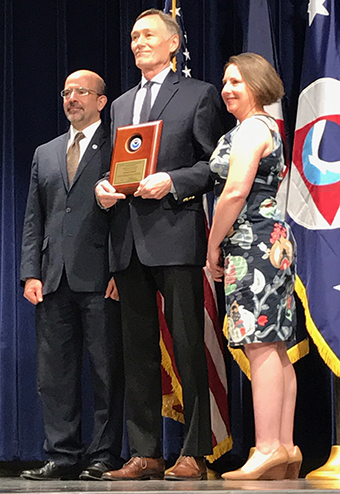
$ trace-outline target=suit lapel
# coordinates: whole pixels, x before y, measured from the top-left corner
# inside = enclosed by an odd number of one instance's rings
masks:
[[[61,140],[60,145],[58,145],[57,151],[56,151],[58,163],[59,163],[61,173],[63,181],[66,191],[68,191],[69,187],[67,171],[66,157],[67,153],[67,144],[69,139],[70,131],[67,132],[67,133],[61,136]]]
[[[160,89],[153,106],[151,110],[149,121],[156,120],[160,118],[162,112],[179,88],[179,77],[178,73],[175,73],[171,70],[165,79]]]
[[[71,188],[77,181],[94,156],[100,149],[107,136],[106,132],[103,128],[102,123],[96,131],[94,135],[86,149],[80,162],[77,169],[74,180],[70,187]]]

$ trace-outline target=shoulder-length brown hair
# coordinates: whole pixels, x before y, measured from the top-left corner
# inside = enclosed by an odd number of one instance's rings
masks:
[[[253,93],[257,103],[262,106],[271,104],[281,99],[284,94],[284,89],[282,81],[275,70],[269,62],[260,55],[248,52],[233,56],[231,56],[224,68],[224,72],[229,65],[234,64],[237,66],[244,80],[248,85]]]

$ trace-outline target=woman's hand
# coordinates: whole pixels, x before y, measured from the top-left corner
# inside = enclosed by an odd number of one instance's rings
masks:
[[[207,260],[206,263],[207,268],[210,272],[212,274],[213,280],[217,282],[221,282],[223,281],[224,269],[221,265],[221,260],[222,258],[221,247],[213,248],[210,246],[208,246]]]
[[[118,291],[114,278],[112,277],[109,281],[106,290],[104,299],[105,298],[111,298],[112,300],[119,301],[119,295]]]

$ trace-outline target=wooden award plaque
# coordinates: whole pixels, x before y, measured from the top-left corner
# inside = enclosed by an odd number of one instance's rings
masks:
[[[133,125],[117,128],[115,142],[111,162],[109,181],[118,193],[133,194],[137,189],[140,181],[148,175],[155,173],[157,165],[157,161],[163,123],[162,119],[137,125]]]

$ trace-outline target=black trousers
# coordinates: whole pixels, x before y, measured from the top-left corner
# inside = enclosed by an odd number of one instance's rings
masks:
[[[42,399],[45,431],[45,450],[49,458],[60,465],[73,465],[84,458],[89,462],[102,461],[115,468],[120,466],[124,384],[120,314],[120,304],[109,299],[105,300],[103,293],[84,293],[71,291],[64,274],[61,283],[56,292],[46,295],[42,303],[38,304],[36,308],[37,359],[38,375],[38,390]],[[94,427],[92,441],[85,453],[81,436],[81,414],[82,408],[81,377],[84,346],[88,349],[94,393]]]
[[[127,426],[132,456],[157,457],[162,456],[161,440],[162,432],[161,408],[162,404],[160,335],[156,295],[158,290],[163,294],[165,302],[165,317],[173,339],[176,364],[181,378],[183,393],[185,425],[185,436],[182,454],[193,456],[211,455],[212,449],[208,377],[204,344],[204,301],[202,271],[201,267],[193,266],[181,266],[147,267],[141,264],[134,250],[129,268],[123,271],[114,273],[121,301],[124,354],[125,380],[126,384],[125,397]]]

